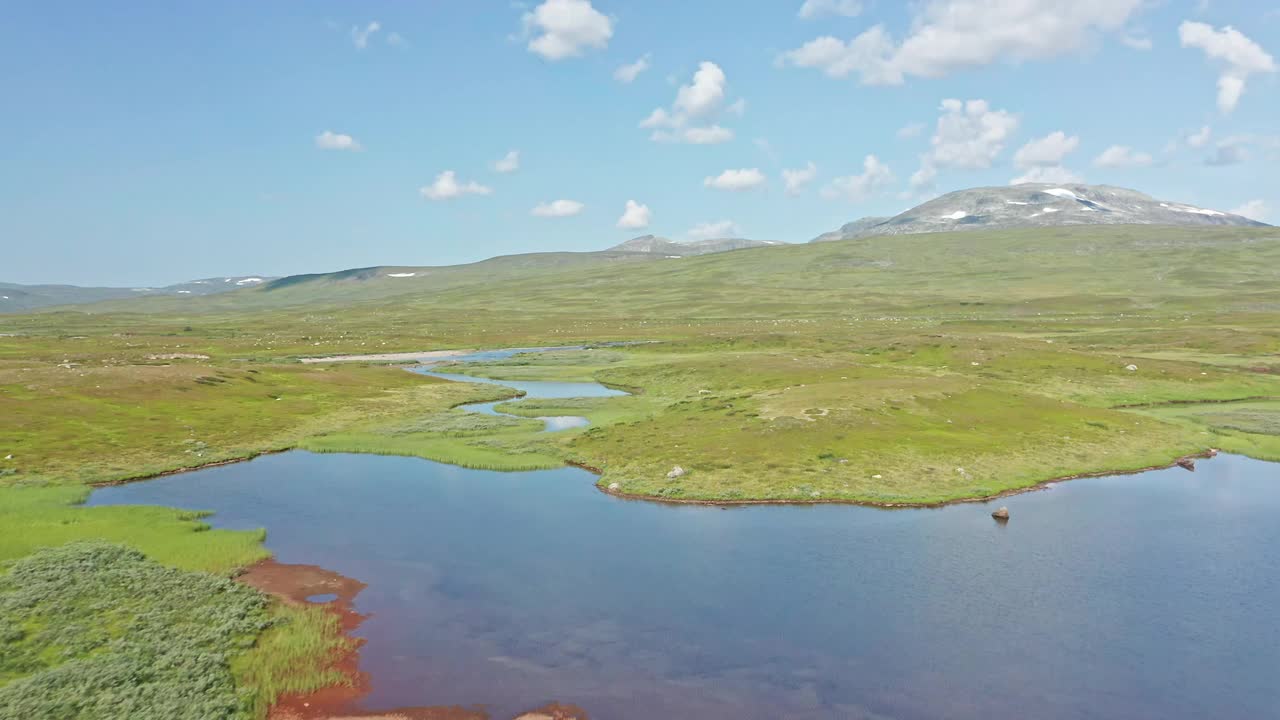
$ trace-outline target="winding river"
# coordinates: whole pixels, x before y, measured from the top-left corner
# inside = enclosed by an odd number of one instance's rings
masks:
[[[371,616],[357,632],[367,639],[360,666],[373,677],[367,709],[429,704],[482,705],[501,718],[552,700],[576,703],[599,719],[1036,718],[1274,718],[1280,699],[1280,466],[1228,455],[1200,462],[1195,473],[1176,468],[1133,475],[1078,480],[1000,501],[1014,514],[1009,524],[995,523],[982,503],[896,511],[846,506],[675,507],[615,498],[594,489],[594,476],[579,469],[508,473],[470,470],[412,458],[291,453],[94,491],[89,504],[152,504],[213,510],[217,527],[269,529],[267,544],[281,562],[317,564],[368,583],[355,606]],[[504,382],[530,393],[559,392],[541,384]]]

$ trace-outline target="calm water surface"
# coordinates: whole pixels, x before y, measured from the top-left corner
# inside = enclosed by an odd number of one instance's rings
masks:
[[[374,615],[358,631],[368,639],[361,664],[375,679],[368,707],[484,703],[500,717],[553,699],[581,704],[597,718],[1275,718],[1280,698],[1280,466],[1229,456],[1201,462],[1195,474],[1177,468],[1134,476],[1080,480],[1004,500],[1014,515],[1008,526],[992,522],[987,505],[896,511],[843,506],[676,507],[616,499],[593,489],[593,476],[577,469],[516,473],[473,471],[410,458],[290,453],[95,492],[90,504],[146,503],[215,510],[214,525],[232,528],[269,528],[268,545],[283,562],[319,564],[368,583],[356,606]]]

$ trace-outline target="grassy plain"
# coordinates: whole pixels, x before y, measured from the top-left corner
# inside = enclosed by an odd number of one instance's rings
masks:
[[[1210,446],[1280,460],[1280,234],[1275,229],[1080,228],[877,238],[669,260],[626,261],[611,257],[512,261],[409,280],[364,273],[324,276],[209,298],[151,299],[0,317],[0,561],[21,562],[42,548],[90,538],[125,543],[163,566],[225,575],[263,556],[259,535],[208,530],[194,513],[160,509],[76,507],[87,486],[291,448],[414,455],[474,467],[508,469],[553,467],[571,461],[603,470],[599,482],[638,496],[677,500],[850,501],[895,504],[930,503],[995,494],[1061,476],[1159,465]],[[512,358],[460,370],[479,376],[514,379],[594,380],[635,393],[629,397],[524,401],[497,387],[451,383],[369,364],[301,365],[296,359],[311,355],[598,343],[647,340],[643,344]],[[259,635],[256,688],[286,687],[269,658],[294,658],[286,648],[325,647],[325,629],[294,617],[294,635]],[[479,416],[455,409],[460,403],[505,399],[502,409],[518,416],[586,415],[589,428],[544,434],[537,421]],[[676,463],[689,471],[678,479],[665,477]]]

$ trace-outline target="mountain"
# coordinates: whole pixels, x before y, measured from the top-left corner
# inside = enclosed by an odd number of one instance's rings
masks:
[[[610,252],[644,253],[674,257],[696,256],[752,248],[787,244],[781,242],[753,240],[738,238],[717,238],[688,242],[675,242],[668,239],[652,235],[645,235],[624,242],[609,249]]]
[[[273,278],[254,276],[237,276],[200,279],[158,288],[83,287],[70,285],[25,285],[0,282],[0,313],[25,311],[50,306],[91,303],[100,301],[152,296],[201,296],[217,294],[260,285],[270,282]]]
[[[1130,189],[1101,185],[1063,184],[1023,184],[1011,186],[976,188],[948,193],[890,218],[864,218],[817,237],[812,242],[850,239],[870,236],[911,234],[965,230],[983,230],[1109,224],[1129,224],[1204,227],[1215,226],[1243,226],[1264,227],[1268,225],[1238,215],[1157,199]]]

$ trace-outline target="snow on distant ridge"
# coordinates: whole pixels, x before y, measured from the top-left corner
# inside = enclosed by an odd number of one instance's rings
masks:
[[[975,188],[948,193],[891,217],[868,217],[848,223],[837,230],[819,235],[814,241],[839,240],[874,236],[924,233],[1107,224],[1112,225],[1128,224],[1203,227],[1263,227],[1267,225],[1236,214],[1156,199],[1137,191],[1112,186],[1069,183],[1025,183],[1013,186]]]
[[[399,273],[388,273],[386,277],[395,278],[404,278],[415,277],[417,273],[415,272],[403,272]]]

